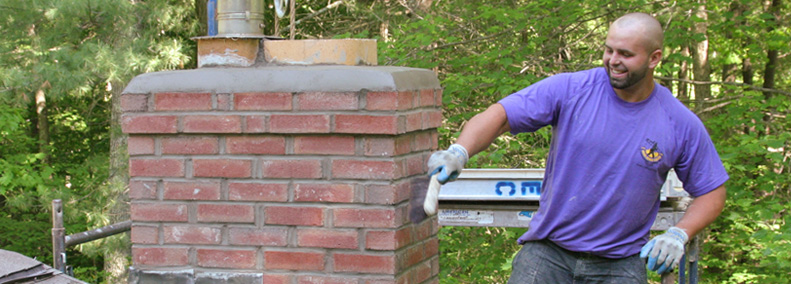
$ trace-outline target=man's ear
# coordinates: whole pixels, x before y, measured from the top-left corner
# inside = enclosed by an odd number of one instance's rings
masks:
[[[649,55],[649,68],[653,69],[658,66],[662,59],[663,54],[661,49],[658,49],[654,51]]]

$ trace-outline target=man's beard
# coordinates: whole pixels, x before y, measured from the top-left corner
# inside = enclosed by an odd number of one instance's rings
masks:
[[[611,75],[611,67],[607,67],[607,72],[611,86],[617,89],[625,89],[630,87],[636,84],[640,81],[646,76],[648,68],[642,68],[634,72],[628,71],[626,78],[623,80],[614,79]]]

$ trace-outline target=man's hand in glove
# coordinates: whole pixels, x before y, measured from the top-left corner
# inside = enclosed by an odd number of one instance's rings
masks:
[[[655,271],[659,274],[671,271],[674,268],[679,265],[681,259],[684,254],[685,249],[685,245],[689,238],[685,231],[677,227],[670,227],[664,234],[657,236],[651,240],[641,249],[640,258],[648,258],[647,269]]]
[[[446,182],[455,180],[458,176],[469,158],[466,149],[462,146],[458,144],[453,144],[446,150],[433,153],[430,157],[427,164],[429,169],[429,175],[437,174],[437,179],[441,184],[445,184]]]

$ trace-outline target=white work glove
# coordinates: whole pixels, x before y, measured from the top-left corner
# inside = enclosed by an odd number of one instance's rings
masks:
[[[647,265],[648,270],[656,271],[659,275],[670,271],[678,265],[685,252],[685,245],[689,239],[688,235],[681,229],[677,227],[671,227],[663,234],[655,237],[651,240],[641,249],[640,258],[648,258]]]
[[[440,185],[456,179],[464,166],[468,160],[467,150],[462,145],[454,144],[444,151],[439,151],[432,154],[429,159],[428,164],[430,179],[429,185],[424,202],[424,211],[428,216],[432,216],[437,213],[438,205],[438,198]]]
[[[444,151],[438,151],[432,154],[429,159],[427,164],[428,166],[430,176],[437,175],[437,180],[440,184],[444,184],[447,182],[455,180],[458,176],[469,158],[467,150],[462,146],[458,144],[454,144]]]

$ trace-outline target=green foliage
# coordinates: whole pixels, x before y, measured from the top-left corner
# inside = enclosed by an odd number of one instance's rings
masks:
[[[735,100],[726,113],[710,118],[707,122],[713,136],[717,138],[718,149],[731,177],[726,208],[719,220],[712,225],[702,262],[707,269],[703,270],[705,277],[718,280],[722,283],[784,283],[790,277],[791,257],[791,224],[789,214],[791,210],[791,177],[788,173],[790,156],[788,150],[791,139],[791,120],[786,116],[767,123],[763,119],[766,112],[771,108],[788,110],[789,104],[788,99],[774,100],[770,106],[761,102],[765,100],[760,93],[746,92],[744,97]]]
[[[0,162],[0,215],[4,219],[0,226],[0,248],[10,249],[51,263],[50,204],[53,199],[62,199],[64,203],[64,220],[68,235],[109,224],[108,208],[116,201],[115,196],[126,188],[108,186],[109,168],[111,101],[113,93],[123,88],[126,82],[137,74],[168,69],[194,67],[195,43],[188,38],[195,35],[198,27],[193,1],[179,0],[134,1],[122,0],[26,1],[14,0],[0,3],[0,27],[5,32],[0,44]],[[101,254],[115,246],[128,246],[122,241],[104,239],[69,249],[67,261],[76,267],[77,278],[100,284],[105,276]],[[37,94],[43,94],[46,100],[39,105],[46,111],[47,129],[40,129],[35,102]]]
[[[679,74],[682,63],[692,64],[692,58],[679,53],[680,49],[703,39],[704,35],[689,32],[696,23],[708,22],[712,73],[723,78],[738,75],[728,66],[749,61],[754,68],[766,64],[766,48],[782,49],[781,53],[791,52],[791,47],[776,42],[790,39],[787,26],[776,26],[757,1],[723,2],[707,2],[708,21],[698,18],[693,13],[701,4],[693,2],[675,3],[632,1],[609,2],[599,1],[500,1],[475,4],[468,1],[444,1],[417,17],[398,22],[391,19],[399,27],[391,29],[392,38],[380,42],[380,64],[409,66],[436,70],[442,82],[445,121],[440,131],[440,147],[446,147],[453,142],[465,122],[491,104],[514,91],[551,74],[588,68],[600,64],[600,46],[609,21],[628,11],[656,12],[657,18],[666,25],[665,58],[656,75],[673,78]],[[713,107],[702,115],[730,174],[728,203],[722,217],[711,226],[704,243],[701,276],[704,283],[783,283],[789,278],[791,229],[788,214],[791,209],[791,187],[789,171],[791,156],[788,92],[772,96],[727,85],[714,85],[712,103],[695,108]],[[502,283],[508,272],[487,263],[485,255],[493,255],[488,261],[499,263],[504,252],[514,252],[513,243],[490,239],[491,232],[502,228],[451,228],[441,229],[441,283],[473,282]],[[551,130],[543,129],[536,133],[499,137],[489,149],[471,158],[468,167],[543,167]],[[763,80],[760,69],[741,74],[755,81]],[[787,76],[777,77],[779,89],[787,89],[791,85]],[[788,59],[783,59],[777,72],[789,72]],[[670,87],[676,90],[682,85],[670,81]],[[770,34],[763,33],[770,27],[774,28]],[[755,40],[769,37],[767,41]]]
[[[511,260],[520,247],[515,241],[525,230],[521,228],[498,228],[476,227],[441,227],[439,233],[440,245],[440,277],[443,283],[506,283],[511,271]]]
[[[713,96],[705,101],[683,98],[705,121],[730,175],[727,207],[705,236],[701,263],[702,283],[784,283],[791,277],[791,219],[791,143],[788,93],[761,93],[737,82],[763,82],[769,48],[779,52],[774,89],[790,90],[791,35],[786,5],[770,11],[765,1],[705,1],[708,21],[694,14],[703,1],[533,1],[513,0],[389,1],[349,0],[327,9],[328,1],[309,0],[297,3],[297,38],[378,38],[380,65],[398,65],[435,70],[443,87],[444,122],[439,131],[441,148],[454,142],[462,126],[473,116],[505,96],[553,74],[590,68],[601,64],[601,46],[609,22],[631,10],[652,13],[666,26],[664,60],[656,72],[675,93],[696,88],[674,80],[693,58],[680,52],[705,37],[709,38],[711,76],[733,84],[711,84]],[[108,224],[109,210],[125,187],[107,182],[114,176],[109,170],[111,95],[139,73],[195,67],[195,42],[188,37],[201,35],[195,4],[203,1],[171,0],[134,1],[124,0],[13,0],[0,3],[0,27],[5,32],[0,42],[0,218],[0,246],[51,262],[49,234],[49,202],[56,197],[64,200],[68,234]],[[441,227],[441,283],[504,283],[510,272],[510,259],[518,248],[514,241],[523,229]],[[552,129],[546,128],[534,133],[499,137],[489,149],[471,158],[468,167],[535,168],[544,167]],[[104,282],[101,254],[114,246],[127,246],[123,236],[72,248],[69,259],[81,279],[97,283]],[[49,139],[39,142],[35,93],[44,92],[47,102]],[[266,17],[265,34],[275,34],[273,17]],[[691,31],[699,23],[709,24],[706,34]],[[288,19],[280,19],[280,35],[287,35]]]

